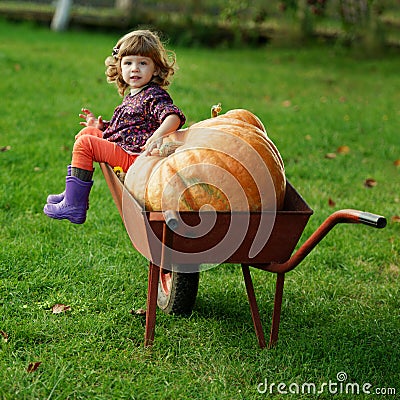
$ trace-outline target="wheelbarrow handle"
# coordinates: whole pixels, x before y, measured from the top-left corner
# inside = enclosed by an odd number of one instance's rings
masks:
[[[359,223],[380,229],[384,228],[387,223],[386,217],[367,212],[357,210],[349,209],[344,210],[340,210],[333,214],[334,216],[337,215],[338,219],[342,220],[339,222],[348,222]]]
[[[387,221],[385,217],[367,212],[361,212],[359,216],[359,222],[366,225],[381,229],[385,227],[387,223]]]
[[[386,225],[386,217],[381,216],[370,213],[352,209],[344,209],[335,212],[328,217],[320,226],[303,244],[291,257],[289,260],[281,264],[271,264],[268,268],[269,272],[285,273],[295,268],[311,251],[332,229],[336,224],[345,223],[359,223],[378,228],[384,228]]]
[[[174,231],[178,228],[179,224],[179,220],[180,220],[179,216],[177,212],[172,210],[165,210],[163,213],[165,221],[168,227],[173,231]]]
[[[335,220],[336,224],[338,222],[361,223],[373,227],[380,229],[384,228],[387,223],[386,217],[367,212],[351,209],[343,209],[345,210],[340,210],[332,214],[331,218]],[[179,217],[177,211],[167,210],[164,213],[164,218],[166,223],[171,230],[175,230],[178,226],[179,222]]]

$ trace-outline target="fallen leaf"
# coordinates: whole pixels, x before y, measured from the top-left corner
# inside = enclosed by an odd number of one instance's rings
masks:
[[[375,187],[377,185],[377,181],[375,179],[369,178],[364,181],[364,186],[370,188]]]
[[[307,141],[312,140],[311,134],[310,136],[309,134],[305,136],[305,140],[309,140]]]
[[[391,222],[396,223],[400,223],[400,215],[395,215],[391,217]]]
[[[0,334],[3,338],[4,342],[8,342],[8,334],[5,332],[1,330],[0,329]]]
[[[15,64],[14,66],[14,70],[18,72],[19,71],[21,70],[21,65],[19,64]]]
[[[10,150],[11,148],[11,146],[5,146],[0,148],[0,152],[5,152]]]
[[[52,307],[51,311],[52,309],[53,314],[57,314],[72,310],[71,309],[71,307],[63,304],[56,304]]]
[[[36,371],[41,364],[43,362],[33,362],[35,363],[30,363],[27,369],[27,371],[28,373],[32,373]]]
[[[133,315],[145,316],[146,314],[146,309],[140,308],[136,310],[132,310],[129,312]]]
[[[330,207],[334,207],[336,204],[330,197],[328,200],[328,204]]]
[[[346,97],[342,96],[339,98],[339,101],[343,103],[346,102],[347,98],[346,100]]]
[[[400,269],[397,265],[391,264],[390,263],[389,269],[389,273],[390,273],[397,276],[399,275]]]
[[[350,150],[349,146],[343,145],[344,146],[339,146],[337,149],[337,153],[342,154],[346,154],[350,152]]]
[[[398,159],[394,161],[393,164],[397,167],[399,167],[400,165],[400,159]]]
[[[282,102],[282,106],[287,108],[291,106],[291,102],[290,100],[286,100]]]
[[[334,153],[327,153],[325,156],[325,158],[329,159],[333,159],[336,158],[336,154]]]

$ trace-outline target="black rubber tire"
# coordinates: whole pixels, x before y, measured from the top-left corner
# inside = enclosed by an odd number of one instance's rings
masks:
[[[160,309],[167,314],[184,315],[189,315],[193,309],[197,295],[200,272],[186,273],[171,271],[167,271],[160,269],[160,275],[159,279],[157,304]]]

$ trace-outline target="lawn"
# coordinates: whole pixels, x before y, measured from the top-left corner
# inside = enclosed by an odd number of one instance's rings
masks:
[[[314,384],[321,398],[351,398],[344,384],[358,384],[361,393],[356,398],[372,398],[362,388],[394,398],[393,391],[400,393],[399,296],[400,242],[400,135],[399,53],[364,57],[339,47],[278,48],[272,45],[262,49],[227,49],[175,48],[180,68],[170,91],[176,103],[185,111],[189,123],[210,117],[210,106],[221,101],[223,110],[246,107],[260,117],[283,156],[287,177],[315,212],[304,232],[301,243],[334,211],[348,207],[385,215],[389,223],[383,231],[359,225],[341,225],[335,228],[295,270],[286,275],[279,342],[275,348],[261,351],[257,345],[240,268],[235,265],[223,265],[202,273],[196,306],[190,318],[168,316],[158,311],[154,347],[143,348],[144,317],[129,312],[146,306],[147,261],[133,249],[99,168],[96,169],[87,222],[81,226],[49,219],[41,212],[48,193],[61,192],[82,105],[107,119],[120,101],[115,88],[106,83],[103,62],[118,38],[115,34],[76,32],[59,34],[31,25],[15,25],[0,21],[0,86],[2,119],[0,130],[0,230],[0,399],[240,399],[317,397],[306,391]],[[273,306],[274,275],[256,270],[252,274],[264,328],[267,334]],[[56,303],[71,307],[59,315],[50,311]]]

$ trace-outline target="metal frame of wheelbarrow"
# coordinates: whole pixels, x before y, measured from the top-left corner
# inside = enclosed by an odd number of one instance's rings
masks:
[[[124,186],[110,167],[106,164],[100,162],[100,166],[133,245],[139,252],[149,260],[149,266],[145,339],[145,346],[151,345],[154,340],[158,287],[160,271],[171,270],[173,264],[232,263],[241,264],[253,322],[259,345],[263,349],[266,345],[249,266],[277,274],[272,321],[269,343],[270,348],[277,342],[281,311],[285,274],[295,268],[329,232],[338,223],[359,223],[378,228],[384,228],[387,220],[382,216],[351,209],[337,211],[330,215],[308,239],[292,254],[313,211],[288,181],[283,210],[274,213],[273,227],[262,247],[254,257],[249,256],[253,242],[263,230],[262,224],[268,213],[247,213],[245,217],[249,220],[244,239],[235,251],[224,260],[214,259],[215,255],[206,251],[216,245],[223,239],[232,218],[232,212],[218,212],[214,226],[205,236],[193,238],[180,235],[176,232],[180,221],[195,227],[199,222],[201,217],[199,212],[184,212],[166,211],[162,212],[144,211]],[[240,213],[234,216],[240,219]]]

